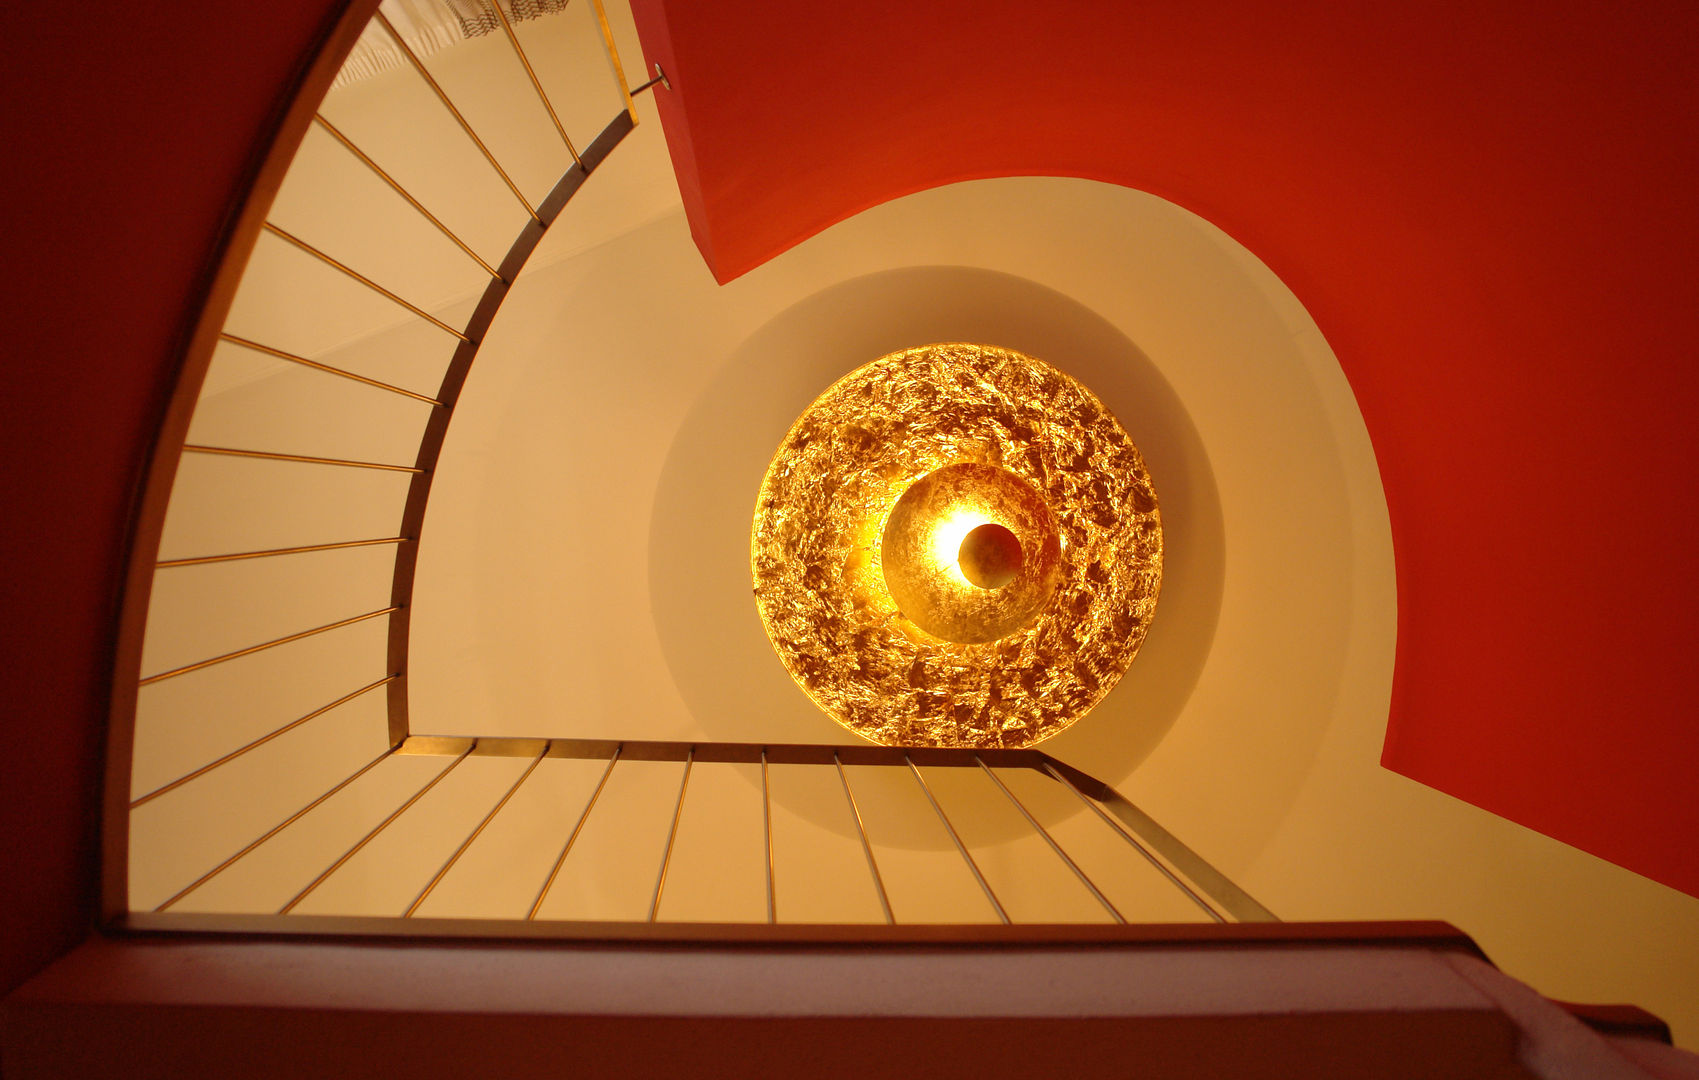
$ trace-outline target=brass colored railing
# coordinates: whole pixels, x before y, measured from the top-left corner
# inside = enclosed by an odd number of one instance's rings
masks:
[[[528,757],[529,763],[479,818],[448,858],[425,879],[399,916],[411,919],[543,764],[552,758],[606,761],[581,810],[559,820],[559,847],[526,910],[514,921],[536,921],[617,767],[622,761],[672,762],[682,764],[665,841],[642,921],[658,921],[694,768],[703,764],[759,765],[766,924],[779,923],[776,882],[782,873],[775,858],[772,828],[773,797],[767,774],[771,765],[808,765],[827,773],[841,790],[885,924],[897,925],[886,881],[845,765],[889,769],[910,775],[952,843],[939,857],[960,860],[1001,924],[1014,921],[921,769],[968,769],[982,774],[1100,906],[1111,923],[1132,922],[1070,852],[998,774],[1024,770],[1052,781],[1091,811],[1106,830],[1214,923],[1273,921],[1269,911],[1114,790],[1040,751],[637,741],[413,738],[373,759],[204,872],[152,909],[164,914],[395,755],[428,755],[445,762],[292,894],[275,914],[286,917],[471,757]],[[569,920],[561,924],[562,935],[579,933]],[[218,762],[176,783],[182,784],[217,766]],[[196,925],[198,916],[186,913],[184,926]],[[155,920],[145,924],[156,929],[173,925]],[[433,924],[441,933],[445,919]]]
[[[574,142],[506,11],[495,9],[513,56],[571,162],[544,197],[531,199],[432,71],[372,0],[356,0],[326,33],[326,43],[287,108],[273,150],[231,235],[156,446],[136,529],[115,670],[105,829],[105,911],[109,925],[169,929],[212,928],[218,919],[240,915],[264,931],[298,925],[300,908],[402,822],[471,759],[521,756],[530,759],[445,858],[413,884],[399,918],[411,921],[459,873],[548,762],[571,758],[606,761],[585,803],[557,821],[522,904],[497,926],[554,925],[561,934],[584,934],[586,922],[545,916],[550,891],[580,875],[572,856],[618,766],[637,760],[681,765],[647,903],[631,923],[658,923],[679,854],[693,771],[726,765],[759,766],[766,926],[797,925],[779,898],[789,870],[775,854],[771,766],[809,766],[839,791],[883,924],[898,925],[900,871],[880,861],[881,844],[864,815],[879,795],[853,785],[848,768],[871,767],[911,782],[938,826],[937,856],[969,875],[999,924],[1017,921],[969,839],[923,769],[971,770],[987,780],[979,797],[1006,806],[1090,897],[1105,922],[1154,921],[1117,900],[1053,826],[1080,813],[1211,922],[1270,920],[1268,911],[1115,791],[1040,751],[439,737],[416,734],[409,718],[410,618],[421,528],[448,424],[484,337],[521,269],[569,201],[636,123],[631,95],[669,84],[662,72],[632,92],[626,81],[600,0],[589,3],[623,109],[582,147]],[[407,63],[526,215],[504,258],[488,260],[388,166],[322,113],[320,102],[345,56],[369,24],[393,39]],[[387,603],[361,602],[354,612],[287,633],[258,634],[143,670],[143,648],[158,574],[217,574],[204,568],[320,553],[392,550]],[[320,381],[334,392],[361,385],[427,408],[406,459],[389,461],[188,439],[214,349],[219,348],[335,378]],[[487,280],[464,318],[447,313],[451,305],[404,295],[325,247],[335,239],[300,235],[267,218],[275,195],[291,190],[285,174],[298,145],[311,130],[320,130],[455,249],[444,253],[464,275],[473,261]],[[304,349],[226,324],[233,306],[252,285],[242,270],[263,236],[330,268],[343,288],[381,297],[401,316],[442,335],[449,354],[436,388],[428,393],[327,362]],[[403,475],[408,485],[398,518],[347,538],[264,537],[233,550],[159,556],[179,464],[191,458],[219,458],[249,469],[281,464],[296,476]],[[236,808],[218,801],[217,786],[258,763],[269,768],[285,738],[322,718],[368,707],[381,689],[385,720],[327,788],[297,792],[286,811],[257,823],[223,850],[206,850],[205,823]],[[301,683],[310,671],[253,672],[238,661],[296,656],[287,648],[362,625],[385,625],[383,652],[321,704],[222,743],[227,716],[271,700],[278,680]],[[298,880],[288,877],[288,896],[256,925],[244,908],[192,911],[235,868],[247,871],[351,803],[380,801],[381,818]],[[232,681],[204,739],[217,749],[192,758],[182,753],[143,782],[133,764],[143,689],[191,684],[211,668]],[[371,785],[388,763],[420,756],[442,758],[443,765],[386,803]],[[1017,771],[1042,777],[1078,801],[1036,813],[1008,782]],[[150,858],[176,859],[150,867],[146,902],[134,902],[132,821],[149,820]],[[474,932],[470,921],[431,919],[438,932]],[[355,933],[372,931],[370,918],[341,928]],[[177,732],[144,731],[158,742]]]
[[[479,346],[514,280],[544,235],[588,177],[635,125],[636,114],[601,0],[589,0],[551,18],[587,17],[583,33],[597,37],[608,61],[607,97],[620,101],[620,110],[583,145],[576,142],[509,13],[493,5],[511,55],[571,163],[542,198],[530,198],[468,115],[374,0],[351,0],[325,29],[321,47],[284,105],[271,150],[229,235],[150,462],[134,534],[115,664],[105,805],[103,906],[109,920],[130,910],[131,813],[382,687],[389,719],[381,736],[393,749],[408,738],[409,619],[417,545],[433,475],[450,417]],[[387,621],[387,643],[364,684],[171,780],[139,793],[131,788],[142,689],[373,620]],[[197,568],[304,554],[381,547],[394,549],[389,603],[261,641],[234,641],[200,659],[143,671],[143,641],[160,627],[150,608],[158,573],[195,574]],[[398,171],[323,113],[323,101],[345,58],[363,33],[381,33],[390,39],[475,152],[524,210],[524,224],[499,261],[480,255],[474,242],[445,223],[448,213],[398,179]],[[159,557],[168,509],[185,455],[399,474],[410,479],[401,515],[388,529],[357,538],[249,545],[248,549]],[[410,460],[373,460],[187,439],[215,348],[223,346],[381,391],[429,407]],[[258,340],[226,324],[232,308],[254,285],[245,268],[261,237],[270,237],[335,272],[351,289],[383,297],[404,317],[442,332],[455,346],[435,392],[422,392],[320,360],[282,342]],[[269,218],[275,197],[290,190],[289,168],[309,130],[320,130],[455,249],[448,257],[470,259],[488,279],[469,316],[455,319],[427,300],[387,286],[351,256],[339,257],[326,250],[327,240],[301,235]],[[234,690],[229,705],[238,709],[264,696],[264,686]],[[304,307],[295,318],[309,326],[317,313]]]

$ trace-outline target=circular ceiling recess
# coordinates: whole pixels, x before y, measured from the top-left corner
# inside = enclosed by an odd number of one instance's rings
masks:
[[[1049,364],[1003,348],[950,342],[897,352],[856,369],[827,389],[798,417],[776,452],[760,488],[751,534],[751,564],[757,609],[781,663],[812,700],[843,726],[876,743],[909,746],[1020,747],[1052,737],[1084,715],[1119,681],[1141,646],[1160,592],[1163,547],[1157,500],[1141,456],[1122,426],[1089,389]]]

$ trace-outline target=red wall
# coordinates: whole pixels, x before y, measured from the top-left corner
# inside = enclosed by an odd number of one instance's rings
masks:
[[[695,237],[716,276],[728,281],[837,221],[891,198],[962,179],[1030,174],[1082,176],[1151,191],[1202,214],[1265,259],[1310,309],[1350,378],[1376,448],[1393,522],[1400,604],[1397,670],[1384,764],[1412,777],[1681,889],[1699,895],[1699,746],[1689,654],[1699,642],[1694,611],[1699,314],[1695,177],[1699,175],[1699,7],[1685,1],[1639,4],[1461,2],[1374,5],[1246,0],[1128,4],[1115,0],[1009,4],[940,0],[804,6],[782,0],[636,0],[647,59],[663,64],[675,89],[656,91]]]
[[[185,0],[165,5],[19,4],[7,11],[8,58],[0,67],[0,142],[9,152],[3,176],[5,339],[0,371],[0,548],[0,660],[5,686],[0,714],[0,993],[84,935],[93,916],[99,774],[115,606],[135,486],[178,359],[178,349],[230,210],[269,128],[274,107],[337,0],[255,5]]]

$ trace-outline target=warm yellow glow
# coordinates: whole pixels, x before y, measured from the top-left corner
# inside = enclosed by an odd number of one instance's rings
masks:
[[[834,719],[873,741],[899,745],[1022,746],[1048,738],[1083,716],[1119,680],[1141,645],[1160,589],[1162,536],[1156,499],[1139,453],[1113,416],[1084,386],[1047,364],[1008,350],[947,343],[899,352],[857,369],[829,388],[798,418],[773,457],[758,498],[751,536],[751,563],[757,607],[776,653],[799,686]],[[986,522],[1006,528],[1018,545],[993,530],[964,549],[964,541]]]
[[[970,585],[959,566],[959,555],[962,544],[968,533],[989,520],[981,511],[970,509],[955,510],[932,526],[931,541],[932,559],[938,571],[964,586]]]
[[[1039,492],[1006,468],[964,461],[929,473],[904,490],[886,521],[881,540],[882,570],[885,584],[902,615],[926,633],[946,641],[967,644],[991,643],[1031,621],[1050,599],[1059,579],[1060,553],[1055,518]],[[963,539],[985,523],[997,523],[1013,534],[1021,549],[1020,572],[1001,588],[987,589],[973,584],[960,567]]]

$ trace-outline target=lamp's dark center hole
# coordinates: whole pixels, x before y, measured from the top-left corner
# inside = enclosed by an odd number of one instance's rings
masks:
[[[1019,540],[1010,529],[995,523],[986,523],[975,528],[964,537],[958,552],[958,566],[969,582],[982,589],[997,589],[1011,582],[1019,575],[1023,562],[1022,550]]]

